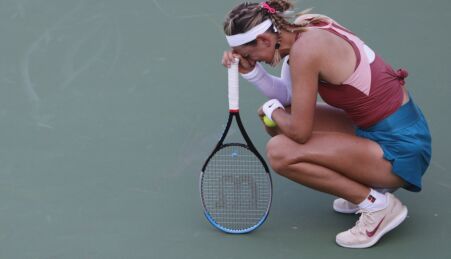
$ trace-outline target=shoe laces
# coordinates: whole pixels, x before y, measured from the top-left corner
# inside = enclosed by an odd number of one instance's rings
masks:
[[[358,210],[355,214],[361,214],[360,218],[352,229],[350,229],[350,232],[354,234],[365,234],[365,232],[368,228],[368,227],[373,225],[376,221],[377,220],[373,213],[373,212],[366,210],[360,209],[362,210]]]

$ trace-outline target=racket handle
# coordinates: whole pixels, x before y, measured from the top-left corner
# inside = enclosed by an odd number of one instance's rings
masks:
[[[229,111],[234,112],[238,112],[239,110],[239,74],[238,70],[239,60],[238,58],[235,58],[230,67],[228,70],[228,91],[229,107]]]

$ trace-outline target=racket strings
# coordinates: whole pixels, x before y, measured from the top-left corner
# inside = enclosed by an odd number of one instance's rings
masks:
[[[203,175],[201,189],[203,198],[204,206],[215,222],[225,228],[233,230],[241,230],[253,227],[258,224],[268,211],[271,198],[271,183],[263,165],[254,153],[248,149],[242,146],[231,145],[222,148],[212,157],[207,166]]]

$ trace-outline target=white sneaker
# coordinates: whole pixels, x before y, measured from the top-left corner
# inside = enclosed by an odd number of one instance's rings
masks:
[[[339,198],[334,200],[333,204],[333,208],[336,212],[348,214],[353,214],[357,213],[359,209],[358,205],[357,205],[346,200],[341,198]],[[392,193],[396,191],[398,188],[373,188],[377,191],[384,194],[388,192]]]
[[[341,246],[351,248],[365,248],[373,246],[383,235],[396,227],[403,222],[407,215],[408,210],[397,198],[390,193],[386,193],[387,201],[387,208],[378,211],[372,212],[365,210],[358,211],[361,215],[355,226],[347,231],[339,233],[336,237],[336,243]]]

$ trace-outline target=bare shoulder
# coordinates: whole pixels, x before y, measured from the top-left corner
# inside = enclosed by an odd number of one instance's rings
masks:
[[[331,37],[331,33],[320,29],[316,29],[312,28],[305,32],[303,32],[293,45],[290,51],[290,59],[297,57],[301,59],[316,58],[314,59],[319,58],[325,54],[324,52],[331,46],[333,38]]]
[[[301,33],[300,37],[295,41],[290,51],[290,68],[297,71],[305,71],[302,73],[315,73],[323,79],[331,83],[339,84],[346,80],[353,73],[357,59],[353,48],[347,41],[331,32],[318,28],[311,28],[308,31]]]

